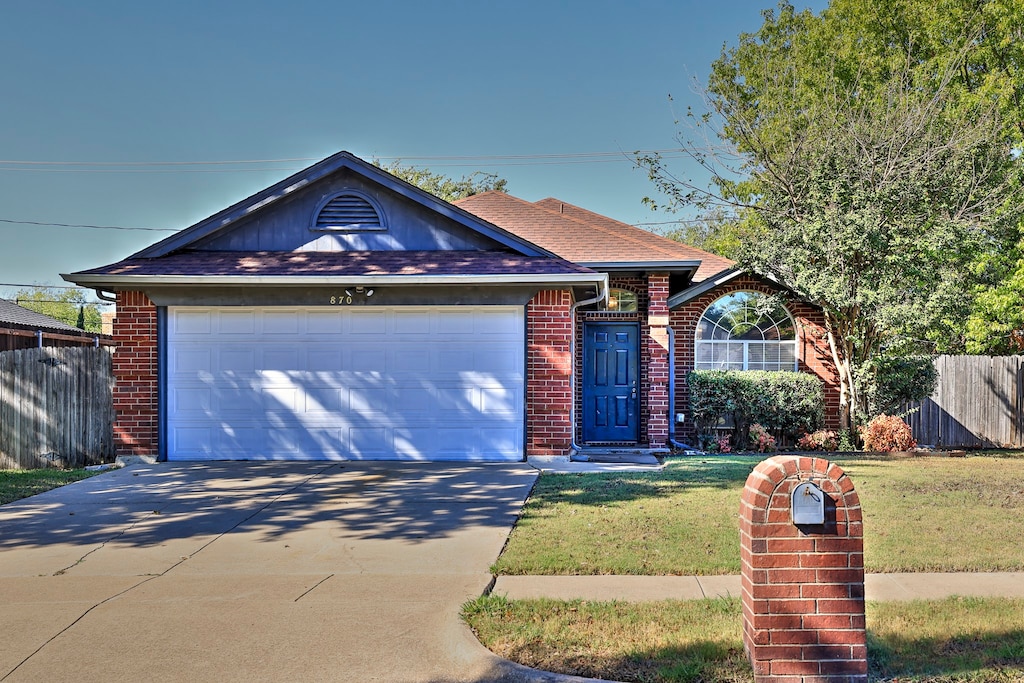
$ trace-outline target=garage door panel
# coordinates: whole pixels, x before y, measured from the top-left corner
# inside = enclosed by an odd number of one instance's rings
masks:
[[[173,318],[171,327],[171,331],[178,336],[195,335],[208,336],[212,330],[212,314],[209,310],[181,310]]]
[[[353,335],[372,335],[379,336],[384,335],[387,331],[387,309],[381,309],[363,308],[361,309],[350,309],[349,316],[349,321],[350,324],[348,332]]]
[[[270,337],[286,335],[293,338],[299,333],[300,321],[300,316],[304,317],[300,310],[292,309],[260,309],[261,327],[261,334]]]
[[[170,308],[167,424],[168,456],[173,459],[349,459],[520,460],[523,452],[524,376],[523,310],[519,307],[361,308]]]
[[[217,322],[217,332],[222,335],[253,335],[256,331],[256,316],[254,311],[248,310],[239,310],[237,311],[224,311],[216,318]]]
[[[321,309],[319,310],[309,310],[306,315],[306,333],[312,337],[316,337],[320,335],[326,335],[331,336],[340,334],[343,329],[343,319],[335,309]]]

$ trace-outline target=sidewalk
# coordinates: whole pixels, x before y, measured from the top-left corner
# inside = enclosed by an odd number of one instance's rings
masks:
[[[516,599],[547,598],[563,600],[581,600],[600,601],[616,600],[629,602],[674,599],[684,600],[719,597],[740,597],[740,576],[605,576],[498,576],[491,594]],[[980,597],[1007,597],[1024,598],[1024,572],[998,572],[994,573],[925,573],[867,574],[865,581],[866,600],[883,601],[944,598],[953,595]]]

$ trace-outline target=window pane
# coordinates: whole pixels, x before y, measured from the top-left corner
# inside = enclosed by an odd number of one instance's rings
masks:
[[[695,338],[705,343],[712,342],[716,345],[707,349],[705,355],[695,358],[695,367],[712,367],[724,369],[795,369],[795,327],[792,319],[782,305],[771,306],[772,301],[763,294],[747,291],[732,292],[716,300],[703,314],[698,324]]]
[[[609,292],[608,310],[618,312],[635,312],[638,310],[637,293],[628,290],[616,288],[612,288]]]
[[[695,344],[695,369],[708,369],[712,368],[712,353],[713,347],[712,343],[703,342]]]

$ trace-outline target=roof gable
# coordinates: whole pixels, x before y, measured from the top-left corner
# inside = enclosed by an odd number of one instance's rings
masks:
[[[507,249],[527,256],[552,256],[549,252],[511,233],[436,197],[347,152],[339,152],[135,254],[131,258],[156,258],[183,250],[320,251],[432,249]],[[376,206],[390,204],[402,217],[389,233],[384,223],[339,230],[318,224],[318,215],[332,199],[346,194],[361,198],[364,204]]]

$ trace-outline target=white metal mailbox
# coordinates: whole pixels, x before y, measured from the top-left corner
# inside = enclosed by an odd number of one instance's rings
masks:
[[[809,481],[798,484],[792,491],[791,506],[793,525],[819,525],[825,522],[824,506],[825,494],[817,485]]]

